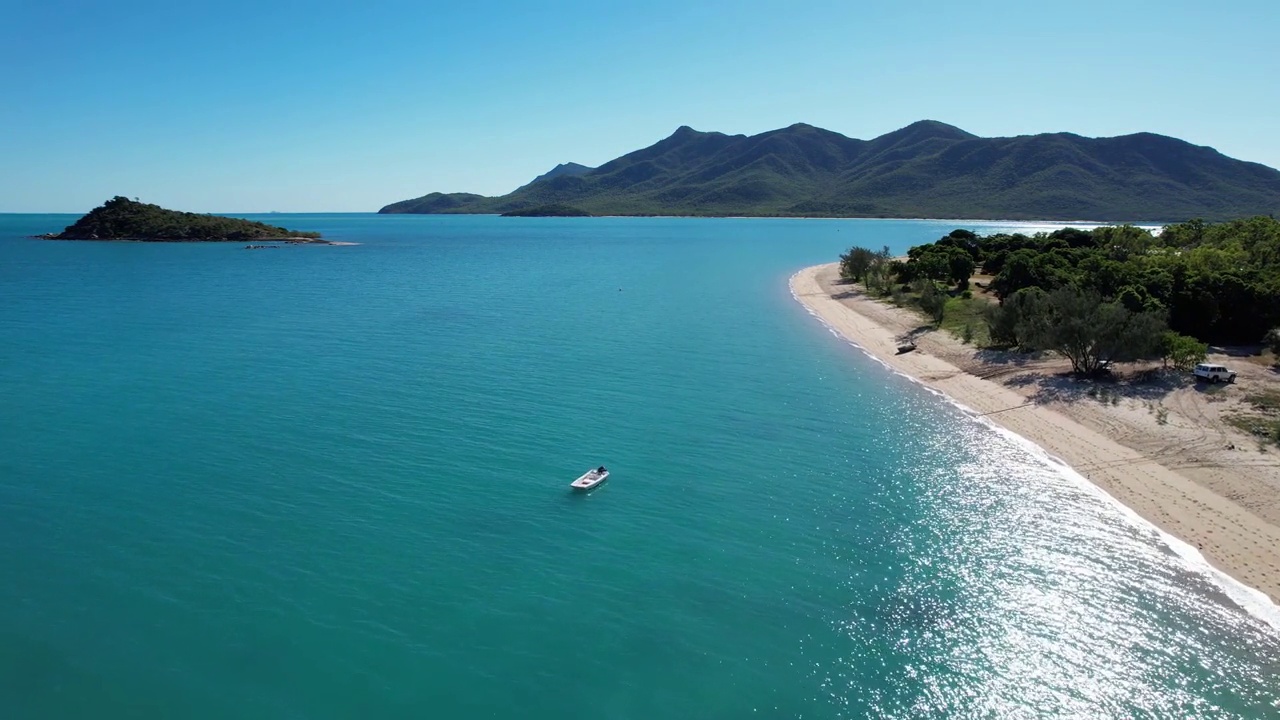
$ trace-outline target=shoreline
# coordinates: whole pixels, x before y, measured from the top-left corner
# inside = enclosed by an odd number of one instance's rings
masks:
[[[184,238],[92,238],[62,237],[58,234],[42,234],[28,237],[30,239],[59,241],[68,242],[104,242],[127,243],[211,243],[222,244],[246,242],[250,243],[259,242],[299,245],[307,244],[320,245],[332,245],[353,244],[357,243],[343,243],[320,238],[312,238],[300,236],[289,236],[254,238],[241,238],[237,239],[227,238],[196,239]]]
[[[1233,601],[1280,629],[1280,526],[1242,507],[1236,491],[1229,498],[1207,487],[1204,479],[1168,466],[1173,464],[1115,439],[1129,436],[1113,427],[1117,417],[1100,417],[1097,429],[1046,402],[1002,383],[998,378],[1015,372],[1032,373],[1036,369],[981,360],[964,369],[946,356],[975,350],[938,331],[926,335],[915,352],[897,354],[898,341],[904,330],[923,324],[916,314],[867,297],[846,284],[839,293],[832,292],[837,274],[837,263],[803,268],[789,279],[792,296],[834,333],[894,371],[947,398],[971,415],[1031,444],[1133,515],[1164,535],[1175,553],[1219,577]],[[1123,408],[1111,413],[1099,410],[1098,415],[1122,414]]]
[[[558,215],[537,217],[560,217],[681,219],[737,219],[875,221],[893,220],[956,223],[986,223],[1067,226],[1082,225],[1101,226],[1126,224],[1149,228],[1160,228],[1178,221],[1170,220],[1161,221],[1149,220],[1092,220],[1080,218],[1069,219],[955,218],[948,217],[868,216],[816,215],[733,215],[693,214],[679,215],[645,214],[620,215],[616,214],[591,214],[583,216]],[[509,216],[504,213],[491,212],[479,213],[449,212],[418,213],[414,212],[393,212],[385,213],[380,210],[366,213],[348,213],[358,214],[422,216],[526,217],[536,216]]]

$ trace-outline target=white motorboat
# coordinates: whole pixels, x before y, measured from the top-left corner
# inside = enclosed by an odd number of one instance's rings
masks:
[[[579,491],[587,491],[596,487],[605,481],[609,476],[609,472],[606,467],[602,465],[597,468],[588,471],[571,483],[570,487]]]

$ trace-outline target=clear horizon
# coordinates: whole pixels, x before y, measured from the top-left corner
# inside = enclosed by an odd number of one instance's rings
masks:
[[[1087,1],[1067,7],[1031,7],[1011,2],[853,6],[822,2],[798,8],[775,2],[652,3],[646,8],[614,9],[577,1],[547,8],[495,2],[464,7],[393,3],[354,7],[327,1],[307,8],[233,1],[212,7],[129,1],[101,7],[58,1],[15,8],[1,30],[0,125],[0,212],[85,212],[117,194],[194,212],[371,212],[386,204],[436,191],[503,195],[564,161],[593,166],[661,140],[680,126],[746,136],[802,122],[865,140],[924,119],[939,120],[983,137],[1065,132],[1094,137],[1153,132],[1214,148],[1231,157],[1280,169],[1280,138],[1274,132],[1280,97],[1269,91],[1280,68],[1268,34],[1280,19],[1280,6],[1258,0],[1224,5]]]

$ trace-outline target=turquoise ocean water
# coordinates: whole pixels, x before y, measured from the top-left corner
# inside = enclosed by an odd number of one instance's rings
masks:
[[[261,217],[361,245],[245,251],[238,245],[67,243],[24,239],[69,224],[73,216],[0,215],[0,718],[443,718],[1280,717],[1280,632],[1232,599],[1239,596],[1056,464],[868,359],[833,336],[788,295],[788,275],[857,243],[901,251],[962,225],[986,232],[995,224],[869,220],[527,219],[343,215]],[[602,462],[615,475],[588,497],[570,495],[568,481]]]

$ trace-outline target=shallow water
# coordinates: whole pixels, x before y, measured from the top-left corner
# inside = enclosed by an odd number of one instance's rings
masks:
[[[787,292],[788,275],[857,243],[899,251],[949,232],[957,222],[848,220],[572,219],[346,215],[270,216],[270,221],[362,244],[244,252],[240,246],[47,242],[22,238],[69,224],[70,216],[0,216],[0,606],[0,697],[9,717],[724,717],[1280,717],[1280,634],[1240,609],[1220,587],[1070,473],[832,338]],[[566,483],[601,462],[614,475],[588,497],[569,495]]]

